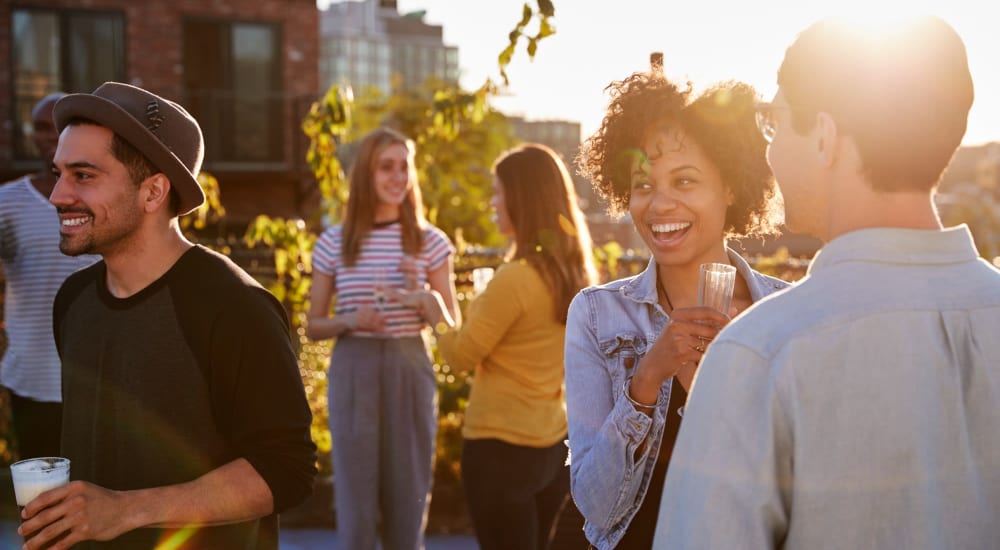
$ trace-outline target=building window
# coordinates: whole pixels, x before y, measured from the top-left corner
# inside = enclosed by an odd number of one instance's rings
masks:
[[[90,92],[106,81],[123,81],[125,77],[124,20],[122,13],[71,10],[33,9],[15,9],[12,14],[12,59],[13,65],[12,92],[14,113],[13,138],[15,159],[38,159],[32,139],[31,111],[36,102],[46,95],[55,91],[74,92]]]
[[[281,77],[280,35],[276,25],[219,20],[187,19],[184,23],[184,81],[185,103],[202,126],[206,144],[206,162],[273,162],[282,160],[283,129],[281,125],[283,101]]]
[[[458,49],[454,47],[446,47],[445,50],[446,54],[446,58],[445,62],[446,66],[445,71],[445,80],[452,82],[457,82],[459,78],[459,70]]]

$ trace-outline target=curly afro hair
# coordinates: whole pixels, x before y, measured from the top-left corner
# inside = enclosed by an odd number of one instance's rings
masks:
[[[696,142],[719,171],[735,199],[726,214],[725,237],[765,236],[776,233],[782,217],[782,211],[771,171],[766,161],[766,143],[756,126],[754,105],[758,95],[751,85],[738,82],[719,83],[694,97],[689,82],[683,90],[670,81],[655,67],[651,71],[634,73],[627,78],[609,85],[611,100],[599,130],[586,140],[576,161],[579,172],[591,180],[597,193],[608,202],[610,214],[620,215],[627,211],[630,199],[632,156],[641,152],[642,143],[650,131],[679,126],[687,138]]]

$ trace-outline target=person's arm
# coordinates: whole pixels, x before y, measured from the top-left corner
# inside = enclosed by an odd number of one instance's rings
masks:
[[[437,341],[439,350],[451,368],[457,371],[468,371],[473,369],[487,357],[504,337],[508,330],[524,312],[526,307],[522,299],[526,277],[535,276],[532,267],[525,265],[507,265],[501,267],[482,293],[467,307],[467,318],[460,329],[438,334]]]
[[[621,381],[613,382],[607,363],[613,359],[601,352],[595,330],[597,316],[602,313],[591,301],[591,294],[583,291],[574,298],[569,308],[565,349],[565,380],[571,463],[571,488],[574,499],[585,519],[607,531],[624,517],[626,510],[635,505],[649,454],[648,446],[643,445],[647,437],[656,430],[662,431],[665,421],[665,405],[656,406],[651,417],[636,410],[625,396]]]
[[[450,316],[454,326],[461,326],[462,322],[461,312],[457,305],[455,285],[454,281],[455,277],[454,274],[453,255],[449,254],[445,262],[435,268],[430,269],[428,273],[428,281],[430,288],[438,293],[442,302],[446,308]]]
[[[439,294],[455,326],[462,326],[462,313],[457,304],[455,284],[454,261],[455,248],[444,232],[432,225],[425,228],[422,255],[427,262],[426,267],[427,286]],[[412,272],[415,264],[405,259],[400,265],[404,272],[407,288],[413,290],[414,285],[419,285],[420,276]]]
[[[786,392],[768,361],[745,347],[730,341],[713,343],[697,376],[687,404],[683,423],[672,454],[656,528],[654,548],[676,550],[712,548],[772,549],[779,547],[787,534],[791,501],[792,471],[792,422],[784,407]]]
[[[232,300],[234,304],[224,309],[224,315],[217,321],[211,340],[212,375],[210,386],[214,419],[220,433],[224,434],[234,455],[245,459],[267,484],[273,497],[273,512],[280,513],[304,501],[312,492],[316,469],[316,448],[311,438],[312,414],[306,396],[284,309],[274,296],[263,289],[255,288]]]
[[[25,521],[18,530],[19,534],[28,535],[45,526],[39,533],[26,544],[26,548],[47,548],[62,550],[84,540],[108,541],[132,530],[145,527],[181,527],[191,525],[212,525],[245,521],[268,515],[273,512],[273,497],[267,484],[246,459],[238,459],[209,472],[192,482],[169,486],[129,491],[111,491],[86,482],[79,481],[45,492],[26,506],[22,514]],[[50,546],[45,546],[49,541],[68,531],[69,535]]]
[[[385,325],[385,318],[376,308],[369,306],[362,306],[351,312],[342,313],[331,318],[329,314],[330,306],[333,297],[336,292],[334,276],[317,271],[313,271],[310,290],[310,303],[305,330],[308,338],[318,341],[333,338],[352,330],[360,329],[374,331],[381,331]]]

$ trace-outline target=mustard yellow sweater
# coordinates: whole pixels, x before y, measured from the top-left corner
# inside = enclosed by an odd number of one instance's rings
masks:
[[[475,370],[462,436],[469,439],[496,438],[512,444],[533,447],[551,446],[566,437],[567,427],[565,404],[563,359],[565,326],[556,320],[552,295],[537,271],[526,262],[514,261],[500,267],[486,289],[467,306],[462,329],[439,335],[438,344],[442,355],[452,369],[459,371]]]

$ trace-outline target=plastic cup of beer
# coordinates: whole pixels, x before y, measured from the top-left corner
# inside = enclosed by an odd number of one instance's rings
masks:
[[[728,315],[734,292],[736,269],[731,265],[719,263],[705,263],[700,265],[699,292],[699,305],[710,307]]]
[[[51,489],[67,484],[70,476],[70,463],[69,459],[58,457],[29,458],[15,463],[10,466],[17,505],[22,508],[42,493]]]
[[[70,459],[58,457],[41,457],[22,460],[11,465],[11,473],[19,515],[25,506],[41,494],[47,491],[69,483],[70,473]]]

